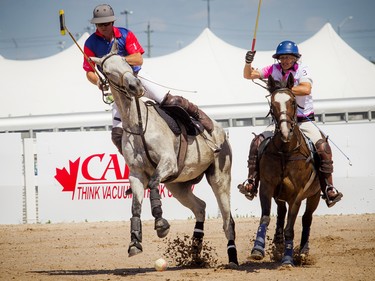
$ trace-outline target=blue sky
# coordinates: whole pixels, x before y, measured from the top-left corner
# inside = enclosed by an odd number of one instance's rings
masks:
[[[106,2],[114,8],[117,18],[115,25],[125,26],[126,21],[125,16],[120,12],[133,11],[128,16],[128,26],[136,35],[146,51],[146,56],[150,50],[150,57],[165,55],[173,52],[190,44],[208,25],[207,6],[209,2],[210,11],[209,24],[213,33],[226,42],[241,48],[250,49],[253,36],[259,0],[113,0]],[[375,0],[262,0],[257,36],[256,50],[274,50],[279,42],[285,40],[291,40],[299,43],[307,39],[317,32],[328,21],[336,31],[340,28],[340,35],[352,48],[366,58],[375,61]],[[60,36],[58,13],[61,8],[65,11],[66,25],[72,34],[79,37],[82,33],[93,28],[89,21],[92,16],[92,10],[97,4],[106,3],[102,0],[0,0],[0,55],[8,59],[33,59],[51,56],[74,44],[69,36]],[[150,44],[148,44],[147,28],[150,24]],[[231,54],[222,54],[229,59]]]

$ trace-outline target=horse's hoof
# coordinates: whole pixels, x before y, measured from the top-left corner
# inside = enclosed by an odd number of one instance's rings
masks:
[[[293,259],[291,256],[284,256],[282,259],[282,266],[285,267],[292,267],[294,266]]]
[[[128,251],[128,257],[130,257],[134,256],[143,252],[143,249],[141,244],[137,241],[132,241],[129,246]]]
[[[310,250],[308,242],[307,242],[304,247],[300,250],[300,255],[303,256],[301,255],[307,256],[309,254],[309,250]]]
[[[142,253],[142,250],[139,250],[139,249],[135,247],[132,247],[128,249],[128,257],[131,257],[136,255]]]
[[[229,264],[227,266],[228,269],[238,269],[239,267],[239,265],[237,263],[233,262],[229,262]]]
[[[170,226],[168,222],[168,221],[163,218],[160,218],[155,220],[155,225],[154,229],[155,229],[159,238],[163,238],[167,236],[169,232]]]
[[[235,246],[231,247],[228,247],[227,253],[228,253],[229,260],[229,264],[236,264],[238,266],[239,262],[238,264],[237,251],[235,247]]]
[[[251,253],[251,258],[255,260],[262,260],[264,257],[264,252],[261,251],[256,249],[253,249]]]

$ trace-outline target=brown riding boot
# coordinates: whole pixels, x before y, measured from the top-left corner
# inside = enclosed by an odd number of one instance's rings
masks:
[[[320,158],[319,177],[321,188],[323,194],[322,198],[325,199],[327,206],[330,207],[334,206],[343,197],[342,193],[337,191],[337,190],[333,185],[333,179],[332,175],[333,171],[333,167],[332,154],[330,146],[326,140],[321,139],[315,144],[317,151]]]
[[[112,141],[117,148],[120,154],[122,155],[122,141],[123,129],[119,127],[113,127],[111,133],[111,137]]]
[[[264,139],[264,137],[262,134],[258,135],[253,134],[255,135],[255,136],[251,143],[250,148],[248,159],[248,178],[243,184],[239,184],[238,187],[239,191],[244,194],[247,199],[252,200],[256,196],[258,191],[259,177],[258,171],[259,169],[258,164],[259,166],[258,159],[258,153],[260,145]]]
[[[186,99],[184,97],[171,95],[170,93],[167,93],[162,102],[161,101],[161,106],[165,105],[168,106],[178,106],[182,108],[192,117],[197,120],[201,123],[208,133],[210,133],[213,131],[214,127],[212,120],[201,110],[198,107],[198,106],[190,102]]]

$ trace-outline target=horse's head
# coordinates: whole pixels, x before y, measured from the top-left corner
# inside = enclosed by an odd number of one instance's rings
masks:
[[[283,142],[289,142],[293,136],[293,132],[294,128],[297,123],[296,119],[297,105],[294,95],[291,90],[294,84],[294,78],[292,74],[290,74],[286,82],[275,81],[271,75],[268,79],[268,89],[271,94],[271,113],[275,123],[275,127],[276,133],[281,133],[281,138]]]
[[[101,67],[104,75],[108,78],[110,86],[116,91],[125,94],[128,98],[132,99],[132,96],[139,97],[144,94],[144,89],[139,79],[135,76],[132,68],[126,61],[124,57],[118,55],[118,44],[116,39],[111,49],[110,53],[101,58],[92,57],[91,60]]]

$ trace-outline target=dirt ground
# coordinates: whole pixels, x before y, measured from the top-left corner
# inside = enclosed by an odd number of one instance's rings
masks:
[[[226,242],[220,219],[208,219],[205,225],[205,244],[204,251],[208,251],[212,262],[208,268],[176,266],[176,261],[167,253],[173,239],[192,235],[194,220],[183,221],[175,220],[170,221],[171,230],[167,238],[158,239],[153,228],[153,221],[143,221],[143,253],[129,259],[127,252],[129,241],[129,222],[113,222],[54,224],[0,225],[0,280],[157,280],[178,280],[182,281],[199,280],[213,280],[217,281],[234,280],[325,280],[329,281],[348,280],[375,280],[375,214],[362,215],[318,216],[314,217],[310,243],[310,255],[308,263],[290,268],[282,268],[279,263],[272,260],[269,250],[263,261],[252,261],[248,259],[258,224],[258,218],[235,218],[237,237],[236,241],[240,266],[236,269],[227,269]],[[166,271],[158,272],[154,269],[154,261],[160,257],[168,259],[169,267]],[[268,232],[267,247],[271,248],[271,239],[274,233],[275,218],[273,216]],[[299,218],[296,227],[296,236],[295,245],[299,244],[301,223]]]

